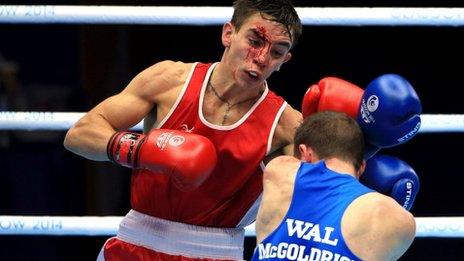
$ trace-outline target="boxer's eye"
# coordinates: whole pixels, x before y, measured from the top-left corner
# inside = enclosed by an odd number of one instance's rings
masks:
[[[256,47],[260,46],[260,41],[259,41],[255,39],[249,38],[249,42],[251,46]]]
[[[274,58],[279,58],[283,56],[283,53],[277,50],[272,50],[271,53]]]

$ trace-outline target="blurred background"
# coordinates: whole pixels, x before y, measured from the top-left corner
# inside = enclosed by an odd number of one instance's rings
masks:
[[[107,97],[120,92],[138,72],[159,61],[167,59],[188,62],[214,62],[220,59],[223,49],[220,40],[221,26],[112,25],[12,24],[0,24],[0,111],[42,111],[85,112]],[[295,108],[299,108],[307,87],[325,76],[338,76],[364,87],[374,78],[385,73],[398,73],[409,80],[421,98],[424,114],[464,114],[464,104],[461,96],[464,54],[464,27],[381,26],[363,27],[305,26],[302,37],[293,51],[293,58],[268,80],[270,88],[282,96]],[[123,216],[129,209],[130,170],[107,163],[88,161],[65,150],[62,145],[65,133],[58,131],[27,132],[23,131],[0,131],[0,215]],[[417,217],[464,216],[463,178],[461,149],[464,145],[464,133],[438,133],[434,134],[420,134],[406,144],[381,152],[399,157],[413,166],[421,179],[421,189],[411,212]],[[108,237],[46,236],[0,236],[0,260],[95,260],[100,248]],[[416,238],[412,246],[400,260],[464,260],[464,239]],[[345,1],[295,1],[296,7],[463,7],[463,1],[398,1]],[[95,5],[153,5],[231,6],[231,1],[41,1],[40,4]],[[246,238],[246,259],[250,257],[255,245],[254,238]],[[39,4],[35,1],[22,1],[21,4]],[[14,1],[2,4],[18,4]]]

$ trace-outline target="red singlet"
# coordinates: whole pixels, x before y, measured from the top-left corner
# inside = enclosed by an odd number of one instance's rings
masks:
[[[286,105],[285,101],[267,88],[253,107],[235,124],[227,126],[220,126],[209,123],[204,118],[201,105],[203,101],[205,89],[215,65],[197,63],[189,76],[178,99],[169,113],[160,123],[158,128],[177,129],[182,129],[206,136],[215,144],[218,155],[218,164],[211,176],[200,188],[191,192],[181,192],[172,184],[167,176],[154,174],[146,170],[134,170],[132,178],[131,191],[131,200],[132,208],[142,213],[168,220],[190,224],[215,227],[226,227],[245,226],[254,221],[258,204],[257,200],[262,193],[262,170],[260,165],[271,146],[272,137],[279,118]]]
[[[99,260],[196,260],[243,260],[243,227],[252,223],[255,219],[262,190],[262,161],[270,150],[273,135],[279,119],[286,106],[286,102],[267,88],[259,99],[247,113],[237,122],[229,126],[219,126],[207,122],[203,115],[201,106],[208,81],[215,65],[197,63],[193,67],[179,96],[166,118],[162,120],[157,128],[180,129],[206,136],[214,143],[218,154],[218,163],[210,177],[196,190],[189,192],[182,192],[175,187],[166,175],[159,174],[144,170],[133,170],[131,186],[131,204],[133,208],[123,220],[118,231],[118,236],[107,240],[99,256]]]

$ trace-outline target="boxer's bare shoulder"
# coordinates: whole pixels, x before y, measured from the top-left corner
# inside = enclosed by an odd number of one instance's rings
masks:
[[[181,88],[185,82],[193,64],[189,63],[178,62],[167,60],[155,64],[142,71],[132,80],[127,89],[129,90],[134,89],[142,97],[157,104],[171,100],[176,97]]]
[[[342,232],[348,246],[353,252],[364,260],[395,260],[402,256],[411,244],[415,236],[416,225],[415,220],[412,214],[406,210],[393,199],[385,195],[378,193],[368,193],[353,201],[344,213],[342,220]],[[371,240],[370,247],[366,249],[365,244],[359,244],[359,242],[366,242]],[[375,243],[371,239],[376,238]]]

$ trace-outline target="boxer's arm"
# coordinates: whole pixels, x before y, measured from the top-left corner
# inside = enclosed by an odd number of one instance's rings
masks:
[[[397,260],[400,256],[404,254],[411,244],[415,236],[415,221],[413,215],[403,208],[395,201],[389,197],[379,193],[368,193],[352,202],[343,215],[342,224],[342,234],[346,235],[346,242],[351,251],[363,260]]]
[[[279,225],[287,212],[290,205],[293,192],[293,187],[295,176],[300,164],[299,160],[291,156],[281,156],[275,158],[269,162],[264,171],[263,176],[263,191],[261,203],[258,212],[256,222],[256,235],[257,243],[259,243]]]
[[[293,155],[293,140],[295,132],[297,128],[303,120],[301,112],[293,108],[289,105],[287,105],[278,122],[278,124],[275,130],[272,143],[271,152],[264,160],[265,164],[274,158],[281,155]]]
[[[123,130],[127,129],[141,121],[150,111],[153,107],[161,101],[177,84],[178,79],[172,76],[177,73],[180,64],[168,61],[164,61],[156,64],[146,69],[133,78],[132,80],[122,92],[106,99],[92,109],[87,113],[72,127],[68,131],[65,138],[64,143],[65,148],[79,155],[92,160],[103,161],[108,160],[106,149],[108,141],[115,131]]]
[[[285,142],[283,146],[280,150],[282,155],[287,155],[294,156],[294,140],[293,140],[296,130],[303,120],[302,115],[300,111],[296,110],[289,105],[284,112],[280,122],[278,126],[281,127],[281,131],[283,135]]]
[[[376,235],[380,235],[378,239],[378,250],[376,259],[381,260],[397,260],[406,252],[414,240],[416,228],[415,220],[412,214],[404,209],[389,197],[383,197],[383,200],[374,202],[375,206],[373,206],[373,219],[372,224],[373,231]]]

